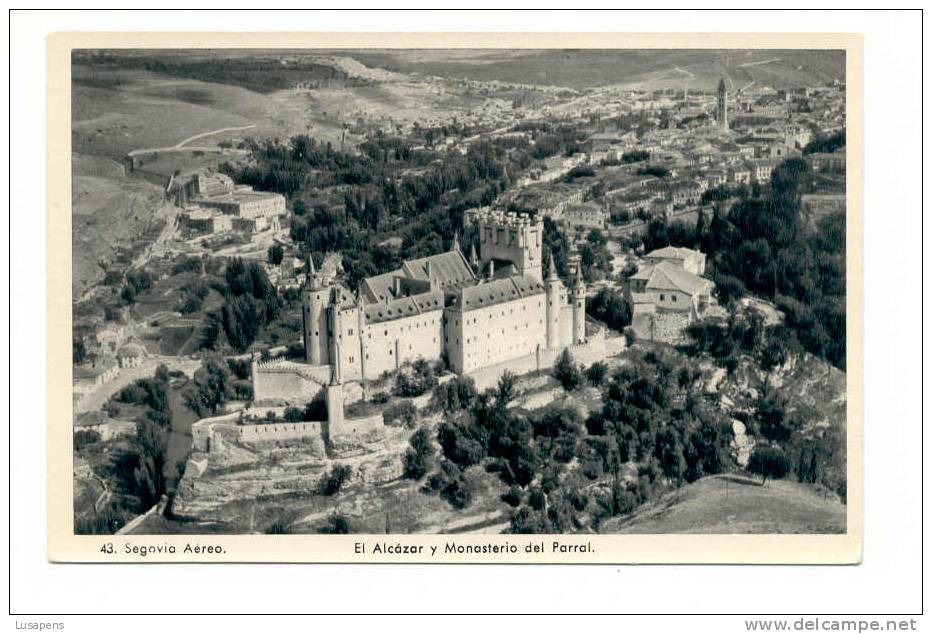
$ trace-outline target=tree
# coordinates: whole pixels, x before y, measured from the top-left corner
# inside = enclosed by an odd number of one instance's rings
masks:
[[[86,347],[82,337],[73,337],[73,363],[78,364],[82,363],[85,359],[87,355]]]
[[[789,473],[790,467],[790,462],[786,454],[780,449],[776,447],[759,447],[754,450],[749,458],[747,467],[750,472],[761,476],[763,486],[769,478],[779,479],[784,477]]]
[[[580,370],[575,364],[574,360],[568,349],[564,349],[558,358],[553,370],[553,375],[567,391],[571,391],[578,387],[582,380],[582,376]]]
[[[235,395],[234,380],[228,364],[220,356],[212,356],[205,359],[203,366],[195,374],[194,380],[185,395],[186,405],[200,417],[216,414],[220,406]]]
[[[404,478],[419,480],[431,469],[436,453],[430,435],[429,428],[421,427],[411,437],[409,441],[409,447],[406,451],[403,461],[404,471]]]
[[[608,367],[604,362],[598,361],[592,364],[586,371],[586,377],[590,384],[595,387],[602,385],[607,374]]]
[[[760,433],[769,440],[782,443],[788,441],[799,426],[795,421],[786,415],[784,404],[776,399],[762,396],[758,402],[755,417]]]
[[[601,288],[595,297],[586,302],[586,312],[598,320],[603,322],[611,328],[620,331],[631,324],[631,312],[629,304],[618,294],[606,288]]]
[[[284,256],[284,248],[280,245],[276,244],[269,247],[267,254],[268,262],[273,265],[279,265],[282,263]]]
[[[478,395],[474,379],[467,376],[458,376],[454,379],[434,388],[431,404],[447,414],[470,409],[475,402]]]

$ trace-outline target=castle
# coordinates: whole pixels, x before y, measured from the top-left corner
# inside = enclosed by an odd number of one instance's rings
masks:
[[[318,272],[310,259],[303,294],[303,335],[306,361],[309,366],[332,366],[334,383],[372,380],[420,357],[429,361],[445,360],[452,371],[462,374],[541,352],[557,350],[586,341],[585,310],[586,288],[578,266],[572,286],[568,290],[558,278],[551,255],[548,278],[543,278],[542,254],[543,222],[521,214],[487,211],[477,218],[480,236],[480,255],[473,249],[468,259],[463,253],[455,236],[450,251],[405,262],[396,270],[365,279],[355,295],[335,280],[335,271],[324,267]]]

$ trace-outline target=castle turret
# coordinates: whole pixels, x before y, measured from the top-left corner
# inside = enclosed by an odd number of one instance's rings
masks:
[[[585,341],[585,313],[586,287],[583,278],[581,266],[576,266],[576,277],[570,293],[570,299],[573,311],[572,313],[573,331],[572,343],[580,343]]]
[[[328,330],[328,309],[331,303],[331,290],[322,277],[315,269],[312,257],[308,256],[307,273],[302,295],[303,311],[302,309],[305,352],[306,362],[312,365],[323,365],[330,362],[330,344]]]
[[[340,361],[340,346],[338,342],[335,346],[336,350],[335,359],[329,385],[325,386],[324,391],[325,400],[327,411],[327,419],[329,430],[332,434],[334,428],[342,424],[344,420],[344,401],[343,388],[342,365]]]
[[[559,335],[559,318],[562,305],[562,284],[557,273],[556,267],[552,252],[549,252],[549,272],[545,282],[546,304],[546,343],[547,349],[553,350],[559,347],[560,336]]]
[[[469,263],[473,271],[473,273],[478,275],[480,271],[480,262],[478,256],[476,252],[475,245],[471,245],[471,250],[469,258]]]

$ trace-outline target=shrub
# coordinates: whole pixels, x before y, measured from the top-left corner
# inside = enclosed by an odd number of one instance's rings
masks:
[[[464,478],[463,471],[455,464],[447,460],[443,460],[440,465],[440,469],[429,477],[425,486],[425,490],[439,493],[440,497],[456,509],[464,509],[471,504],[473,495],[472,488],[468,481]]]
[[[394,391],[397,396],[406,397],[415,397],[420,396],[432,389],[437,385],[437,379],[435,375],[434,370],[426,360],[419,358],[414,362],[409,370],[403,370],[397,374]]]
[[[402,425],[407,428],[413,428],[415,424],[417,413],[417,409],[415,405],[409,401],[404,401],[387,407],[383,412],[383,419],[385,424],[391,426],[397,426]]]
[[[304,418],[304,414],[301,410],[296,407],[286,407],[283,416],[286,422],[293,423],[300,423]]]
[[[347,518],[343,515],[338,513],[328,516],[327,523],[320,527],[317,532],[321,534],[347,534],[351,532],[351,528]]]
[[[352,473],[351,467],[344,465],[334,465],[327,477],[322,480],[318,490],[319,494],[327,496],[332,496],[339,492],[350,477]]]
[[[506,493],[501,496],[501,500],[513,507],[520,507],[523,497],[523,493],[520,487],[512,485]]]
[[[89,445],[95,444],[101,440],[100,434],[93,430],[79,430],[74,435],[74,439],[73,441],[75,450],[80,450]]]
[[[404,471],[404,477],[411,479],[421,479],[430,469],[435,456],[435,450],[431,440],[429,430],[425,427],[420,427],[411,437],[409,441],[410,446],[406,451],[403,461]]]

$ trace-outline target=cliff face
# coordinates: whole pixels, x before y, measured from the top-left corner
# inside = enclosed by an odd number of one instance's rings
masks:
[[[808,353],[790,356],[785,364],[768,372],[747,358],[742,359],[734,373],[729,376],[725,369],[716,367],[710,363],[703,364],[703,387],[708,394],[719,393],[726,408],[751,408],[762,393],[766,393],[786,402],[787,414],[796,414],[814,426],[829,426],[838,425],[846,429],[847,384],[845,372]]]
[[[224,522],[244,532],[261,531],[264,518],[283,506],[300,507],[303,501],[310,503],[321,497],[317,493],[321,481],[328,477],[334,465],[350,466],[351,475],[345,486],[362,483],[378,484],[399,478],[402,473],[401,459],[407,446],[411,430],[384,426],[361,435],[337,435],[328,451],[321,436],[256,442],[241,440],[234,424],[219,424],[213,430],[223,437],[219,448],[209,453],[195,452],[190,455],[184,476],[179,484],[172,506],[173,514],[190,520]]]

